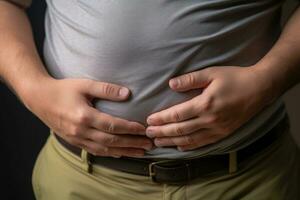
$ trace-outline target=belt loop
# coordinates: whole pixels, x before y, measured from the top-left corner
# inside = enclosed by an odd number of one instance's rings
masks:
[[[85,169],[88,173],[92,173],[92,164],[90,160],[91,158],[91,154],[89,154],[86,150],[82,149],[81,152],[81,159],[84,164],[84,171]],[[54,131],[51,127],[50,130],[50,134],[55,135]]]
[[[237,159],[237,152],[235,151],[231,152],[229,154],[229,173],[232,174],[230,173],[235,173],[237,171],[238,167],[237,164],[238,166]]]
[[[84,168],[88,173],[92,173],[92,164],[90,160],[91,155],[85,150],[83,148],[81,151],[81,158],[84,164]]]

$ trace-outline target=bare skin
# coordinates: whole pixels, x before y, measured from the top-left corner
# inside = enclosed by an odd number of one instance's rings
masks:
[[[268,53],[266,56],[253,66],[245,67],[228,66],[224,67],[211,67],[198,71],[190,73],[171,79],[169,83],[171,89],[177,92],[184,92],[193,89],[200,89],[204,91],[198,96],[181,104],[176,105],[165,110],[150,115],[147,120],[148,126],[146,132],[149,137],[154,139],[155,146],[175,146],[182,151],[190,150],[217,142],[231,134],[253,116],[259,112],[262,108],[271,103],[289,89],[298,83],[300,79],[300,10],[299,7],[290,19],[278,41]]]
[[[36,115],[49,127],[71,144],[82,148],[95,155],[119,157],[123,156],[138,157],[143,156],[145,151],[152,148],[152,141],[145,136],[145,128],[142,124],[111,116],[100,111],[94,108],[91,103],[94,98],[105,99],[113,101],[124,101],[129,97],[130,93],[129,89],[118,85],[85,79],[62,79],[58,80],[51,77],[46,71],[37,53],[33,40],[30,26],[25,13],[22,9],[4,1],[0,1],[0,49],[5,49],[5,51],[0,51],[0,76],[30,111]]]
[[[178,146],[179,150],[187,150],[197,148],[212,143],[216,142],[221,139],[226,137],[270,102],[269,94],[266,87],[261,87],[262,85],[266,86],[266,81],[260,76],[252,71],[251,67],[227,67],[212,67],[182,76],[176,86],[174,82],[170,82],[170,87],[177,92],[182,92],[194,89],[200,89],[204,91],[199,95],[190,100],[154,114],[149,117],[147,121],[151,125],[147,129],[147,136],[154,138],[155,146]]]

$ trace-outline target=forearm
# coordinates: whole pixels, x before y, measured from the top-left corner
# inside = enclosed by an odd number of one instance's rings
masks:
[[[299,83],[300,79],[300,6],[294,13],[286,25],[279,39],[273,47],[266,56],[261,59],[255,66],[258,70],[264,74],[265,79],[268,79],[271,87],[270,93],[273,95],[272,100],[276,99],[283,94],[289,89]]]
[[[18,7],[4,1],[0,1],[0,50],[0,78],[15,92],[18,97],[22,99],[28,89],[34,85],[41,84],[42,80],[50,79],[49,75],[45,69],[38,54],[35,46],[29,21],[24,11]]]

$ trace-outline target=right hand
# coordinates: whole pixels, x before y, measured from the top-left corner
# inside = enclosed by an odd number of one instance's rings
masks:
[[[96,81],[88,79],[79,79],[71,78],[58,80],[52,78],[42,83],[36,83],[35,87],[24,97],[23,101],[26,107],[32,112],[57,134],[71,144],[81,148],[94,155],[101,156],[107,156],[118,157],[122,156],[135,157],[139,157],[144,155],[144,151],[152,149],[152,141],[145,136],[145,128],[142,124],[111,116],[100,111],[93,107],[91,102],[95,98],[117,101],[122,101],[127,99],[130,94],[129,89],[113,84]]]

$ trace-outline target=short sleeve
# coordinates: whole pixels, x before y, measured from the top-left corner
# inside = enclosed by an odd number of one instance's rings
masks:
[[[4,0],[10,2],[24,8],[27,8],[31,5],[32,1],[33,0]]]

